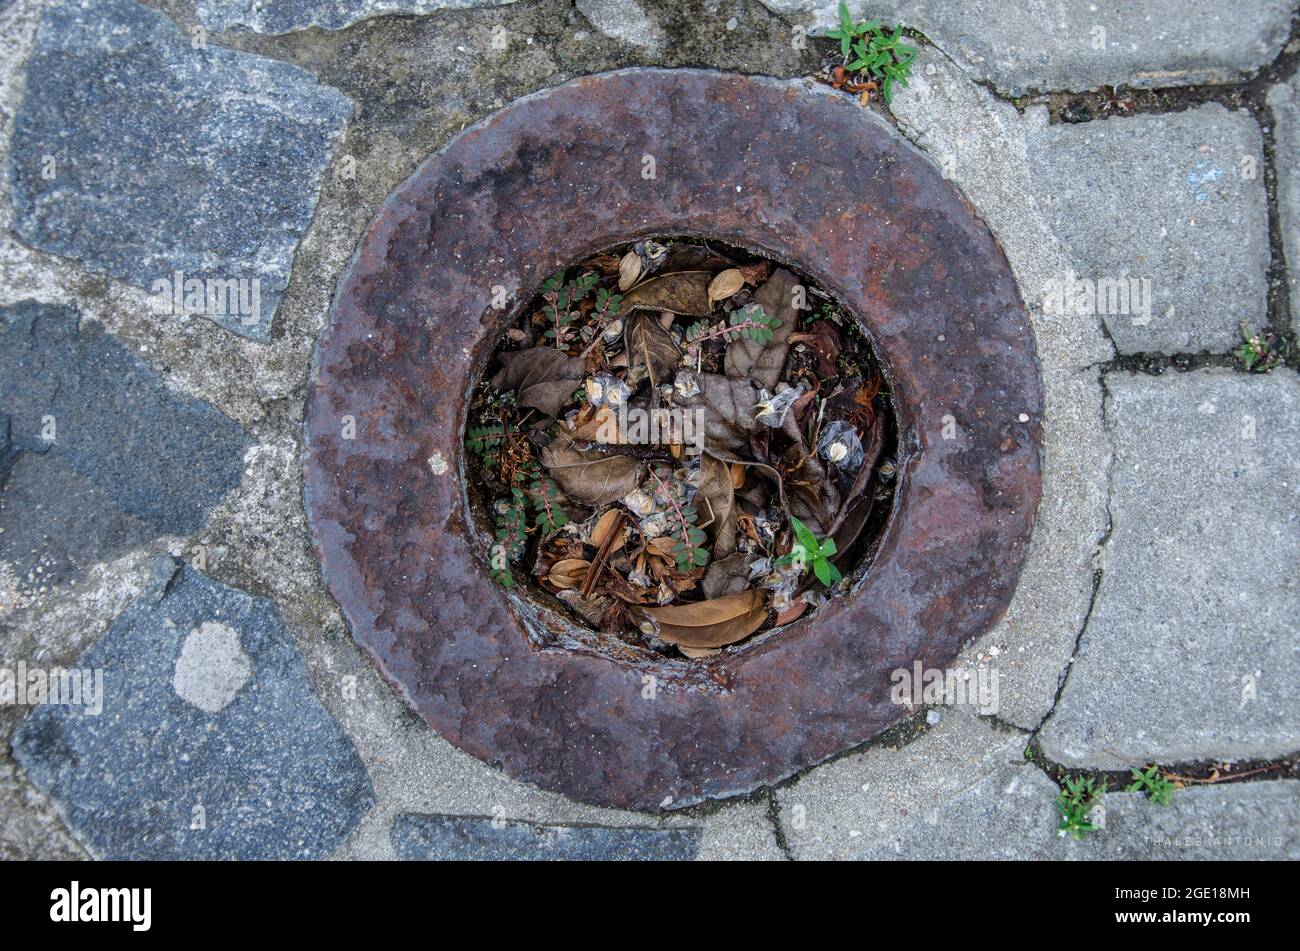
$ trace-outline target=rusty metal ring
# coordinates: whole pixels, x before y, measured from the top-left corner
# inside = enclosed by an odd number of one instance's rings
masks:
[[[644,809],[672,808],[754,790],[850,748],[897,721],[906,710],[890,701],[890,672],[915,663],[939,668],[1005,612],[1023,562],[1041,489],[1041,392],[1031,329],[1012,274],[994,236],[932,162],[856,101],[813,84],[691,70],[633,69],[581,79],[518,101],[459,135],[390,196],[359,248],[316,354],[306,416],[306,502],[327,587],[382,674],[432,727],[457,746],[519,779],[596,804]],[[888,372],[900,425],[899,495],[875,559],[852,593],[774,636],[706,662],[654,662],[539,644],[519,603],[491,581],[463,485],[463,432],[469,392],[505,325],[555,267],[624,241],[666,233],[710,236],[790,263],[836,294],[860,318]],[[493,309],[493,288],[504,289],[511,306]]]

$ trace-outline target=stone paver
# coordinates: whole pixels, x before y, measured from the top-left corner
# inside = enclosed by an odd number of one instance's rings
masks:
[[[1056,275],[1048,287],[1026,288],[1071,317],[1096,307],[1120,353],[1230,352],[1240,340],[1240,323],[1258,326],[1266,319],[1269,253],[1267,201],[1263,181],[1262,138],[1257,124],[1249,112],[1208,104],[1179,113],[1128,117],[1036,128],[1030,139],[1028,153],[1039,201],[1049,215],[1051,228],[1070,248],[1070,271]]]
[[[116,619],[106,635],[77,660],[76,668],[102,671],[102,709],[96,716],[92,706],[42,705],[25,720],[14,738],[14,754],[35,786],[56,800],[80,840],[99,858],[307,859],[331,855],[372,804],[371,782],[350,741],[315,698],[302,663],[272,603],[219,584],[165,556],[155,562],[152,586]]]
[[[390,14],[429,14],[440,10],[502,5],[515,0],[277,0],[269,4],[262,0],[197,0],[196,10],[203,25],[213,31],[240,30],[271,34],[285,33],[315,27],[331,30],[339,30],[368,18]]]
[[[977,78],[991,83],[1005,95],[1018,96],[1033,91],[1084,91],[1106,85],[1160,87],[1232,82],[1246,78],[1278,56],[1288,37],[1292,6],[1287,0],[1253,0],[1227,5],[1209,0],[1131,0],[1088,3],[1047,0],[872,0],[848,3],[857,20],[872,18],[917,29]],[[838,0],[763,0],[768,7],[791,15],[806,14],[818,28],[828,28],[838,21]]]
[[[151,290],[161,307],[180,304],[235,332],[261,341],[269,338],[273,316],[287,284],[294,250],[311,220],[318,186],[334,140],[352,110],[348,99],[295,66],[209,45],[196,45],[163,15],[130,0],[73,0],[46,10],[27,71],[26,87],[40,92],[26,97],[16,118],[9,166],[15,230],[26,242]]]
[[[516,860],[539,861],[565,860],[638,861],[680,861],[695,858],[701,833],[696,829],[615,828],[592,826],[551,826],[483,817],[401,814],[393,823],[392,834],[394,849],[399,858],[406,860]]]
[[[160,531],[148,522],[120,509],[111,495],[51,453],[21,452],[7,475],[0,472],[0,562],[21,579],[28,594],[70,582],[90,565],[136,548],[158,535]]]
[[[1155,861],[1276,859],[1300,859],[1300,781],[1287,780],[1228,783],[1211,786],[1190,786],[1178,791],[1169,805],[1157,805],[1140,793],[1109,793],[1103,798],[1104,828],[1085,835],[1080,841],[1063,841],[1062,857],[1084,859],[1139,859]]]
[[[1256,378],[1217,369],[1153,377],[1109,373],[1108,425],[1115,452],[1111,509],[1113,520],[1098,597],[1063,694],[1040,736],[1046,754],[1062,764],[1120,768],[1141,764],[1276,757],[1300,749],[1300,711],[1294,699],[1300,664],[1295,648],[1300,627],[1300,593],[1295,570],[1300,561],[1300,380],[1287,370]]]
[[[575,0],[575,6],[601,33],[619,40],[652,50],[658,49],[663,40],[662,31],[642,7],[632,0]]]
[[[0,475],[0,559],[27,573],[44,561],[42,574],[51,569],[58,575],[113,556],[158,534],[193,532],[202,525],[208,511],[239,483],[249,438],[242,429],[210,405],[171,391],[155,369],[92,323],[81,323],[75,309],[26,301],[0,310],[0,413],[8,417],[8,453],[17,455]]]
[[[1026,293],[1044,384],[1045,473],[1042,499],[1026,564],[1006,619],[978,641],[971,654],[999,669],[1001,681],[1000,719],[1026,729],[1035,728],[1049,711],[1086,614],[1094,583],[1093,555],[1106,530],[1105,492],[1110,451],[1101,428],[1102,391],[1096,366],[1115,355],[1095,315],[1064,316],[1044,314],[1039,302]],[[927,48],[921,52],[908,93],[895,98],[894,110],[902,130],[933,157],[947,176],[965,191],[999,239],[1022,289],[1041,288],[1070,267],[1068,250],[1051,230],[1036,194],[1028,152],[1033,131],[1047,124],[1046,110],[1035,108],[1022,117],[1014,108],[968,80],[945,55]]]
[[[1277,85],[1268,93],[1267,102],[1274,115],[1274,130],[1278,209],[1287,267],[1291,318],[1296,331],[1300,334],[1300,74],[1294,74],[1288,83]]]
[[[1058,790],[1043,772],[1025,761],[1026,736],[997,730],[978,720],[966,708],[945,709],[939,724],[901,749],[874,747],[824,765],[778,792],[779,818],[795,859],[973,858],[1050,857],[1057,851],[1055,797]]]

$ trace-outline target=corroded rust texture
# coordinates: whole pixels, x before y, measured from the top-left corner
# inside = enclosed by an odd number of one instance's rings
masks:
[[[1031,330],[1005,255],[975,211],[929,160],[854,100],[814,85],[699,71],[628,70],[579,80],[517,102],[458,136],[390,197],[360,247],[318,348],[306,418],[306,495],[314,541],[330,591],[383,675],[431,726],[453,743],[516,778],[593,803],[645,809],[670,808],[754,790],[863,742],[906,712],[889,701],[890,671],[915,662],[939,667],[1004,613],[1022,565],[1039,496],[1042,400]],[[899,498],[874,563],[854,591],[773,637],[707,662],[647,661],[541,645],[526,635],[522,611],[487,575],[485,539],[472,524],[460,475],[467,392],[507,318],[555,268],[618,242],[659,234],[704,234],[790,262],[833,291],[860,316],[887,367],[901,428]],[[508,311],[491,309],[494,284],[507,288]],[[355,439],[343,439],[346,416],[356,419]],[[956,422],[955,438],[942,439],[948,415]]]

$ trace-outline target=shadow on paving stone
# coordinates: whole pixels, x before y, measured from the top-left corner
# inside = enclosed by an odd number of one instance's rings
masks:
[[[13,742],[14,754],[34,785],[57,802],[73,831],[94,856],[111,859],[259,859],[316,858],[331,855],[374,803],[369,776],[347,736],[314,696],[304,665],[271,602],[215,582],[164,555],[155,561],[151,587],[116,618],[109,631],[78,660],[80,670],[103,670],[102,713],[69,705],[41,705],[21,724]]]
[[[332,143],[352,112],[349,99],[296,66],[210,45],[196,48],[168,17],[129,0],[73,0],[45,10],[26,75],[27,94],[15,118],[10,166],[15,232],[37,248],[71,258],[156,293],[161,304],[173,298],[170,283],[198,292],[184,312],[202,314],[228,330],[258,340],[269,339],[273,316],[288,282],[293,254],[311,219]]]
[[[527,860],[681,861],[693,859],[698,851],[702,831],[696,828],[617,828],[598,826],[552,826],[480,817],[405,813],[396,817],[391,832],[392,843],[398,858],[405,860]]]
[[[110,558],[161,534],[190,534],[202,527],[208,510],[239,484],[250,438],[237,424],[209,404],[169,390],[159,374],[92,322],[78,327],[78,313],[70,307],[27,302],[0,308],[0,425],[8,419],[8,433],[0,455],[0,558],[22,574],[43,567],[42,581],[57,583],[94,563]]]

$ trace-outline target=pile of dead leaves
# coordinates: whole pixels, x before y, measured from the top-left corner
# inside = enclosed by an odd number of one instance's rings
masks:
[[[818,288],[768,261],[691,242],[643,242],[623,252],[603,254],[548,278],[518,327],[512,328],[474,405],[467,442],[477,462],[472,481],[482,487],[496,526],[490,561],[493,577],[510,586],[521,569],[593,628],[656,650],[709,655],[768,626],[788,624],[825,599],[866,548],[869,525],[880,526],[892,497],[894,427],[880,372],[865,342],[841,310]]]

